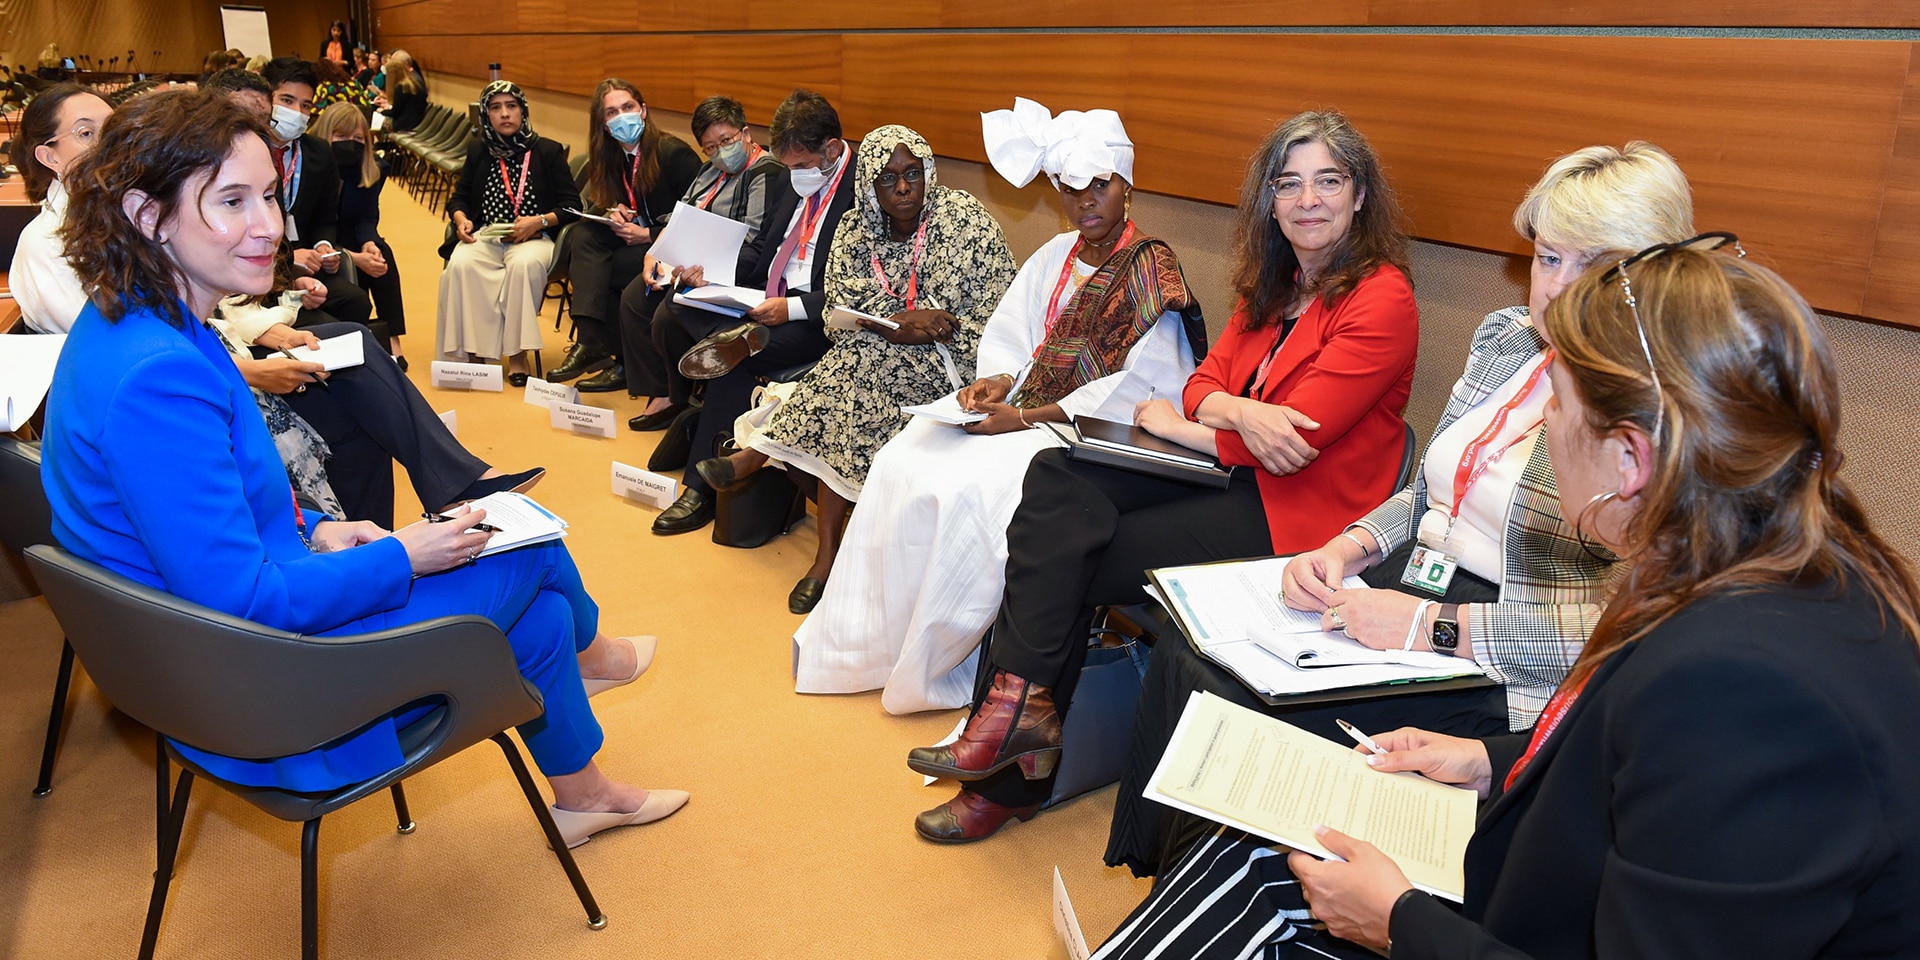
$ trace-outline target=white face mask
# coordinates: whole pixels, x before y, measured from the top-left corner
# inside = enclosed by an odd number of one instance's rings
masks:
[[[290,142],[302,136],[308,127],[309,119],[304,112],[282,105],[277,104],[272,107],[270,126],[274,135],[284,142]]]
[[[822,169],[808,168],[793,169],[790,173],[790,186],[801,198],[809,198],[816,194],[825,186],[838,163],[833,163]]]

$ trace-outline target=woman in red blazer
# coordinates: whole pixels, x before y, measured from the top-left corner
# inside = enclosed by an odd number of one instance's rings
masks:
[[[975,708],[958,742],[914,750],[907,761],[915,771],[964,782],[956,798],[919,816],[915,830],[935,842],[966,842],[990,835],[1011,818],[1030,819],[1050,794],[1060,748],[1061,718],[1080,672],[1092,607],[1141,601],[1144,569],[1314,549],[1392,493],[1404,446],[1404,410],[1416,362],[1418,323],[1395,199],[1367,140],[1337,112],[1307,112],[1276,128],[1251,164],[1239,206],[1240,252],[1235,284],[1241,301],[1222,339],[1187,383],[1181,411],[1162,398],[1137,408],[1136,422],[1156,435],[1217,455],[1235,474],[1227,489],[1216,490],[1071,460],[1058,449],[1036,456],[1026,476],[1022,501],[1008,528],[1006,586]]]

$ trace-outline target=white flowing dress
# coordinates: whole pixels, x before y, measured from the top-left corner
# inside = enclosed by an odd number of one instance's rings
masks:
[[[881,705],[892,714],[966,706],[971,700],[978,644],[999,609],[1007,557],[1006,528],[1018,504],[1030,458],[1058,443],[1046,428],[982,436],[917,417],[876,454],[820,603],[794,634],[797,693],[848,693],[884,688]],[[1130,422],[1135,404],[1153,395],[1177,401],[1195,362],[1179,313],[1168,312],[1133,346],[1122,370],[1081,386],[1059,402],[1067,414]],[[1025,263],[985,327],[978,356],[979,377],[1008,373],[1022,379],[1046,332],[1046,311],[1055,286],[1079,235],[1071,231],[1049,240]],[[1077,290],[1094,271],[1076,260],[1072,289]]]

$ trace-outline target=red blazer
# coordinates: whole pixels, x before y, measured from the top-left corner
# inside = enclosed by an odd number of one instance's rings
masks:
[[[1262,469],[1236,430],[1219,430],[1215,438],[1222,464],[1254,467],[1275,553],[1286,554],[1317,548],[1393,494],[1405,444],[1404,412],[1416,364],[1419,321],[1411,284],[1397,268],[1384,264],[1328,309],[1321,297],[1311,302],[1275,358],[1258,400],[1292,407],[1322,425],[1319,430],[1300,433],[1321,455],[1295,475],[1277,476]],[[1183,393],[1184,409],[1190,419],[1203,399],[1219,391],[1238,397],[1250,382],[1279,334],[1279,323],[1249,332],[1244,304],[1229,321],[1225,333],[1190,378]]]

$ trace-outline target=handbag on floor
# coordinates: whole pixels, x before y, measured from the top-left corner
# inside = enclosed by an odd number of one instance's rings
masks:
[[[791,530],[806,514],[805,498],[784,469],[767,468],[755,471],[741,486],[717,493],[712,541],[719,545],[745,548],[758,547]]]

